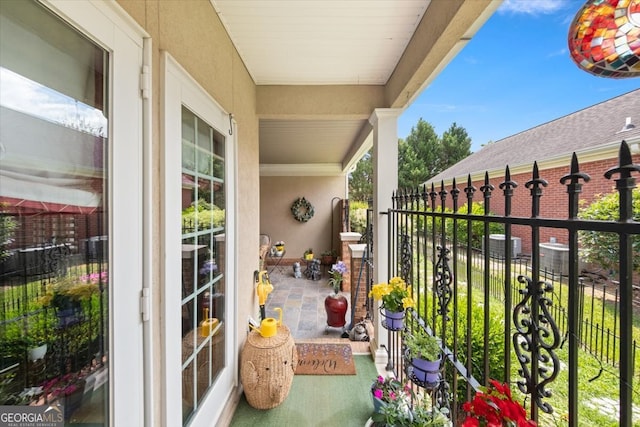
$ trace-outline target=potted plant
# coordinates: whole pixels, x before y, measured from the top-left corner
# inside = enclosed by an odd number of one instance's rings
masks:
[[[323,265],[331,265],[337,262],[337,253],[336,251],[332,249],[333,250],[328,250],[321,253],[321,261]]]
[[[304,253],[304,259],[308,261],[311,260],[313,260],[314,257],[313,250],[312,248],[308,248]]]
[[[407,366],[410,370],[409,375],[411,379],[424,384],[434,384],[439,382],[440,378],[440,372],[441,352],[440,341],[437,337],[430,335],[421,328],[417,328],[413,333],[406,333],[403,337],[406,350]]]
[[[30,361],[42,360],[46,354],[48,346],[48,342],[50,335],[47,325],[46,312],[42,311],[36,313],[28,316],[28,320],[27,327],[25,331],[24,340],[25,348]]]
[[[41,330],[30,330],[25,337],[25,345],[29,359],[30,361],[34,361],[39,360],[44,358],[47,352],[48,346],[47,341],[44,335],[44,330],[40,329]]]
[[[285,242],[283,241],[277,241],[274,246],[275,248],[275,255],[280,257],[284,255],[285,246]]]
[[[344,275],[347,271],[347,266],[343,261],[339,261],[335,264],[334,264],[329,272],[330,277],[329,282],[333,289],[333,293],[329,295],[325,298],[325,308],[327,315],[327,325],[333,327],[344,327],[346,323],[345,317],[348,306],[347,298],[339,294]]]
[[[375,427],[392,426],[439,427],[452,426],[451,422],[447,416],[447,410],[435,408],[429,403],[430,399],[423,396],[418,396],[406,382],[401,382],[393,377],[386,378],[379,376],[371,387],[375,411],[367,425]]]
[[[384,309],[384,315],[385,319],[383,326],[391,330],[399,330],[403,329],[403,321],[405,314],[405,310],[414,307],[415,303],[412,296],[411,286],[405,283],[403,279],[399,277],[394,277],[387,283],[383,283],[375,284],[369,293],[369,297],[373,297],[376,301],[382,301],[381,309]]]
[[[378,376],[371,386],[371,391],[374,408],[374,412],[381,413],[383,405],[402,398],[410,393],[410,389],[406,383],[402,383],[393,376],[382,377],[384,376]]]

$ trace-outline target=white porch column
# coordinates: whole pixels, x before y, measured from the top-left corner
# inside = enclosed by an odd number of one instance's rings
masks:
[[[376,109],[369,119],[373,129],[373,216],[374,220],[373,237],[374,246],[373,251],[373,284],[388,281],[388,216],[380,213],[392,208],[391,199],[393,192],[397,189],[398,161],[398,150],[397,119],[403,110],[397,109]],[[388,336],[381,324],[380,314],[376,306],[373,319],[374,327],[374,335],[371,339],[371,350],[375,355],[376,363],[387,363],[387,352],[379,346],[385,345],[388,349]]]

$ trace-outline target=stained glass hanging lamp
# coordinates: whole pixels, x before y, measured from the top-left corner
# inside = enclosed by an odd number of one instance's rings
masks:
[[[584,6],[579,10],[570,26],[568,37],[569,50],[573,61],[582,69],[597,76],[616,78],[640,77],[640,0],[588,0]]]

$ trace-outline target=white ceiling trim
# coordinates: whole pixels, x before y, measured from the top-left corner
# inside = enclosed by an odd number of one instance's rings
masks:
[[[338,163],[326,163],[324,164],[260,164],[260,176],[335,176],[346,175],[346,172],[342,170],[342,165]]]

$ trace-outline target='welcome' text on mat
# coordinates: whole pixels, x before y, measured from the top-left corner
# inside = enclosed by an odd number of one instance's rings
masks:
[[[296,346],[298,353],[298,364],[295,373],[297,375],[355,375],[356,371],[350,344],[333,344],[311,343],[298,343]]]

